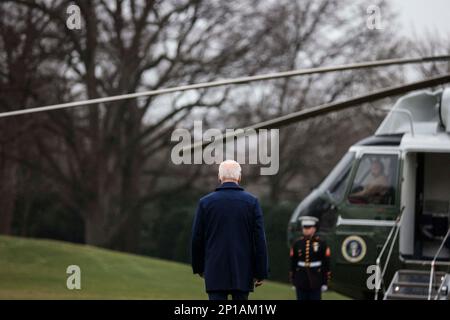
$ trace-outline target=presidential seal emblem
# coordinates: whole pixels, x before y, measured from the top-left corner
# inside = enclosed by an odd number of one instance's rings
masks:
[[[354,263],[361,261],[365,257],[367,249],[366,243],[365,243],[364,239],[358,236],[354,235],[348,237],[343,240],[341,249],[343,257],[348,261]]]

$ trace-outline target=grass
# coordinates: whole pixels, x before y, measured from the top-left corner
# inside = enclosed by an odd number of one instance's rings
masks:
[[[189,265],[158,259],[112,251],[89,246],[79,245],[56,241],[29,239],[0,236],[0,299],[175,299],[207,299],[204,289],[203,279],[193,275]],[[289,285],[268,281],[263,286],[256,289],[255,293],[250,295],[250,299],[273,299],[290,300],[295,298],[294,292]],[[66,286],[67,277],[66,270],[69,265],[78,265],[81,269],[81,290],[68,290]],[[333,292],[326,292],[323,299],[342,299],[345,297]]]

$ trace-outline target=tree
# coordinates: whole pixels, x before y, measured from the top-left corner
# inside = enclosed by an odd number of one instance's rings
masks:
[[[49,39],[44,47],[39,43],[41,34],[47,27],[49,21],[41,14],[34,12],[31,8],[1,4],[0,11],[0,111],[7,111],[30,104],[54,101],[58,93],[56,89],[64,84],[59,81],[58,74],[48,69],[54,58],[51,52],[56,49],[56,42]],[[27,168],[17,159],[21,159],[25,162],[37,162],[38,155],[32,150],[32,137],[48,138],[37,128],[44,117],[38,116],[29,117],[0,119],[0,178],[1,182],[0,187],[0,233],[11,234],[13,218],[18,191],[25,185],[23,177],[26,173]],[[52,94],[47,91],[50,86],[52,90]]]
[[[288,70],[398,57],[404,54],[404,42],[395,35],[393,27],[386,30],[371,30],[366,27],[367,14],[365,9],[374,2],[364,1],[357,3],[346,1],[332,1],[328,0],[303,2],[286,0],[272,3],[271,14],[265,17],[269,32],[263,37],[266,44],[266,54],[273,57],[274,63],[269,66],[277,70]],[[330,115],[296,124],[280,129],[280,170],[276,176],[259,177],[259,167],[251,171],[253,187],[266,194],[273,202],[284,198],[298,200],[319,182],[351,144],[362,138],[371,134],[384,115],[371,106],[362,106],[361,108]],[[232,106],[226,122],[243,126],[311,107],[347,98],[404,81],[403,72],[397,66],[382,70],[378,69],[342,72],[304,77],[286,78],[252,86],[248,91],[242,89],[238,94],[248,99],[234,99],[236,107]],[[388,4],[384,1],[377,1],[383,10],[383,18],[393,24],[395,20]]]
[[[71,30],[66,27],[66,10],[72,1],[33,1],[5,1],[1,6],[8,10],[14,8],[20,13],[27,11],[42,18],[46,27],[34,36],[37,44],[32,49],[54,57],[53,73],[61,75],[65,90],[59,100],[94,98],[174,85],[208,80],[236,73],[236,65],[249,58],[253,45],[267,30],[256,27],[259,16],[251,10],[257,1],[249,1],[244,8],[236,0],[225,3],[218,1],[75,1],[82,15],[82,30]],[[160,153],[168,147],[167,143],[173,128],[190,114],[193,109],[219,107],[226,98],[226,90],[215,90],[177,95],[169,99],[156,99],[130,100],[74,110],[62,110],[45,114],[38,128],[52,135],[53,139],[43,139],[39,136],[33,137],[35,148],[45,160],[38,165],[20,161],[39,168],[55,185],[61,198],[70,210],[80,211],[85,223],[85,241],[90,244],[132,251],[136,249],[140,214],[144,205],[152,199],[156,184],[164,167],[169,164],[166,158],[158,170],[146,170],[149,166],[153,169]],[[46,44],[57,41],[57,47],[46,53]],[[15,18],[22,21],[23,15]]]

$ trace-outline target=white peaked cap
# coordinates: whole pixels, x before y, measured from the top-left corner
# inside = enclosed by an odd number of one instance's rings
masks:
[[[316,226],[316,225],[319,221],[319,219],[315,217],[311,216],[304,216],[299,218],[302,227],[309,226]]]

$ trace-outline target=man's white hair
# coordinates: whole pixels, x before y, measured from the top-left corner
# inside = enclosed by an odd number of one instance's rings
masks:
[[[222,180],[230,179],[235,180],[239,180],[239,179],[241,175],[241,167],[239,163],[233,160],[225,160],[220,164],[219,169],[219,179]]]

